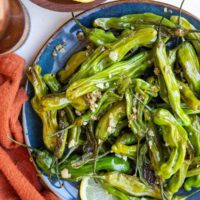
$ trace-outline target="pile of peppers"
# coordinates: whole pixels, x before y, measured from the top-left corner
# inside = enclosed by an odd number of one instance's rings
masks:
[[[71,181],[79,181],[86,176],[93,176],[109,193],[122,200],[137,199],[187,199],[187,197],[180,196],[176,193],[183,187],[186,191],[200,187],[200,56],[200,33],[186,19],[173,16],[169,19],[150,13],[132,14],[119,17],[94,19],[93,28],[86,28],[75,18],[77,25],[81,29],[87,42],[85,48],[73,54],[68,60],[65,67],[55,74],[49,74],[41,75],[41,67],[37,65],[29,66],[26,71],[27,76],[34,89],[34,96],[31,100],[32,107],[43,123],[43,140],[45,148],[32,150],[33,157],[43,173],[56,177],[60,182],[64,179]],[[176,45],[170,46],[172,40],[176,40]]]

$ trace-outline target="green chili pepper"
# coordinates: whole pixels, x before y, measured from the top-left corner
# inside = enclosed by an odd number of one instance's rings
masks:
[[[196,32],[192,33],[188,33],[187,35],[188,39],[190,39],[195,48],[196,51],[198,55],[199,58],[200,56],[200,33],[195,33]],[[181,17],[180,19],[180,23],[181,27],[182,27],[188,30],[195,30],[195,28],[190,22],[185,19],[186,18]],[[171,16],[170,21],[171,21],[176,24],[178,24],[179,18],[179,16]]]
[[[146,136],[147,143],[149,147],[149,151],[150,159],[152,166],[156,175],[158,175],[159,170],[164,158],[162,157],[164,157],[163,153],[163,149],[160,135],[159,135],[154,123],[153,122],[153,117],[149,111],[146,111],[145,114],[145,116],[147,124],[148,130]]]
[[[41,98],[45,95],[47,94],[47,87],[43,80],[41,76],[41,67],[40,67],[36,65],[32,67],[28,67],[26,70],[26,73],[29,80],[32,84],[34,88],[35,94],[31,101],[32,106],[35,111],[41,119],[43,124],[43,140],[45,145],[49,150],[54,151],[55,148],[57,143],[57,136],[55,136],[51,137],[54,132],[58,131],[57,115],[57,111],[50,111],[48,112],[44,111],[44,110],[41,104]]]
[[[154,47],[153,53],[154,57],[155,65],[160,70],[165,82],[168,94],[168,99],[171,106],[173,110],[179,117],[182,121],[182,123],[186,126],[190,125],[190,120],[188,116],[186,115],[181,107],[180,100],[180,93],[176,79],[168,60],[166,50],[165,44],[163,42],[160,37],[159,37]]]
[[[108,18],[98,18],[95,20],[94,21],[93,25],[96,27],[100,27],[106,30],[111,29],[127,29],[131,28],[132,29],[142,24],[143,26],[147,24],[148,25],[160,25],[160,22],[162,18],[163,17],[152,13],[145,13],[143,14],[133,14],[125,15],[121,17],[117,18],[118,17]],[[167,19],[165,18],[164,18],[161,25],[168,26],[166,27],[174,28],[175,26],[175,24]]]
[[[197,98],[193,92],[188,85],[184,83],[179,80],[177,80],[179,88],[181,93],[181,97],[186,104],[191,108],[194,110],[198,110],[200,107],[200,100],[198,99]]]
[[[128,124],[127,119],[125,119],[120,121],[119,121],[115,129],[115,133],[114,131],[113,136],[117,137],[118,135],[119,137],[120,132],[121,134],[122,129],[128,126]]]
[[[114,81],[118,79],[118,77],[124,75],[124,76],[133,77],[137,77],[142,74],[143,74],[145,70],[149,68],[152,64],[151,60],[152,56],[150,52],[141,52],[129,60],[120,62],[113,65],[107,69],[104,70],[88,78],[82,79],[79,80],[73,83],[67,88],[66,93],[67,98],[69,98],[73,102],[73,100],[81,96],[89,93],[95,90],[104,90],[108,88],[112,85]]]
[[[90,55],[91,53],[91,51],[86,50],[84,51],[80,51],[73,54],[69,59],[66,64],[64,69],[60,70],[57,74],[58,80],[62,83],[67,83],[67,82],[70,77],[79,67]]]
[[[112,61],[117,62],[121,61],[126,54],[133,48],[135,47],[142,46],[145,44],[148,44],[153,42],[154,41],[157,34],[157,32],[155,29],[149,28],[145,28],[147,29],[141,29],[131,33],[128,37],[120,41],[119,45],[115,45],[117,46],[113,48],[109,54],[109,57]]]
[[[179,124],[170,112],[164,109],[156,109],[153,115],[154,117],[154,123],[160,126],[162,129],[163,138],[167,146],[168,144],[171,149],[171,153],[169,157],[168,161],[162,164],[158,173],[159,176],[165,179],[169,178],[179,170],[184,161],[186,153],[187,141],[187,133],[183,127]]]
[[[173,175],[171,179],[170,179],[168,184],[167,186],[167,190],[172,193],[175,193],[179,191],[179,190],[182,186],[185,180],[188,168],[191,162],[189,161],[184,161],[182,165],[176,174]]]
[[[100,114],[106,110],[110,105],[116,102],[121,100],[121,97],[115,93],[113,88],[111,88],[104,92],[104,93],[101,97],[101,98],[98,103],[93,104],[90,111],[87,112],[83,115],[75,119],[74,124],[74,125],[79,126],[84,125],[82,124],[87,124],[91,119],[93,120],[97,120]]]
[[[117,171],[125,173],[130,173],[131,170],[129,162],[117,157],[113,156],[108,156],[101,158],[96,161],[96,171],[100,171],[104,170],[109,171]],[[61,173],[62,175],[62,171],[66,169],[68,170],[69,175],[71,175],[70,180],[78,179],[79,177],[83,177],[85,176],[93,173],[93,163],[88,163],[77,169],[75,169],[69,166],[64,164],[61,167],[60,165]],[[63,177],[61,178],[66,178],[64,177]]]
[[[174,49],[168,51],[168,59],[170,66],[173,66],[175,64],[177,57],[177,52],[178,48],[174,48]]]
[[[120,120],[122,120],[126,115],[126,106],[124,101],[123,101],[116,104],[103,115],[99,121],[96,130],[96,138],[98,142],[98,144],[102,144],[105,140],[106,141],[109,136],[110,135],[115,132],[116,126]]]
[[[45,96],[44,95],[41,99],[41,103],[43,107],[43,109],[48,111],[49,110],[57,110],[65,108],[66,106],[70,104],[70,102],[66,97],[65,93],[57,93],[55,94],[49,94]]]
[[[101,45],[108,46],[106,45],[114,42],[117,40],[117,39],[113,33],[111,32],[107,32],[103,30],[98,28],[94,28],[90,29],[84,26],[74,17],[74,19],[76,23],[82,30],[89,40],[95,44],[97,46]]]
[[[191,125],[188,127],[186,127],[186,129],[188,133],[188,137],[192,145],[194,150],[195,156],[199,156],[200,154],[200,128],[199,117],[196,115],[192,116],[190,116],[191,121]]]
[[[161,194],[160,190],[156,186],[152,187],[148,185],[143,184],[136,176],[124,174],[117,172],[111,172],[103,174],[102,174],[101,178],[110,185],[129,195],[137,196],[139,197],[143,196],[152,197],[159,199],[161,199]]]
[[[184,189],[187,191],[189,191],[193,188],[199,188],[200,186],[200,175],[196,175],[198,176],[194,176],[187,179],[184,184]]]
[[[65,150],[66,143],[68,134],[68,130],[63,130],[63,132],[59,133],[57,137],[57,144],[55,148],[54,153],[55,157],[59,159],[62,157]],[[59,112],[58,110],[58,126],[59,130],[65,129],[69,124],[68,124],[65,112],[64,110],[60,110]]]
[[[136,155],[137,145],[132,145],[136,143],[137,143],[137,139],[131,134],[124,134],[118,139],[117,139],[116,143],[114,145],[113,144],[111,148],[114,153],[125,156],[132,157]]]
[[[130,200],[129,196],[128,195],[124,193],[119,190],[118,190],[115,188],[111,186],[107,183],[101,180],[99,180],[104,189],[106,189],[108,193],[116,197],[121,200]]]
[[[69,150],[71,148],[77,147],[79,143],[80,136],[81,130],[81,128],[77,126],[74,126],[70,129],[69,130],[68,146]],[[75,115],[71,107],[69,106],[68,105],[65,109],[66,114],[70,124],[73,124],[75,120]]]
[[[198,58],[195,51],[191,43],[185,41],[180,45],[179,46],[177,54],[178,56],[178,60],[183,70],[185,78],[186,78],[189,84],[194,90],[194,91],[198,93],[200,90],[200,67],[199,63]]]
[[[43,77],[43,79],[46,84],[50,89],[52,93],[56,93],[57,92],[61,89],[61,85],[60,84],[57,80],[55,76],[56,75],[50,74],[45,74]]]

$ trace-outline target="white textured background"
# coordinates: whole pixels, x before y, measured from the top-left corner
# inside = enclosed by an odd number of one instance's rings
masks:
[[[21,48],[16,51],[16,53],[20,55],[26,59],[26,64],[31,64],[37,53],[46,41],[64,22],[70,18],[71,18],[71,14],[69,13],[64,13],[52,11],[47,10],[35,5],[28,0],[21,0],[24,4],[28,11],[31,19],[31,22],[30,33],[26,41]],[[200,0],[186,0],[185,4],[184,5],[184,9],[190,12],[200,18]],[[181,3],[182,0],[160,0],[158,1],[163,2],[174,5],[179,7]]]

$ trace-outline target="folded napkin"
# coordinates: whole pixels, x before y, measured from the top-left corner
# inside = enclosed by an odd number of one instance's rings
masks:
[[[12,141],[7,137],[9,136],[22,143],[24,142],[23,137],[22,128],[20,122],[18,118],[21,110],[22,104],[27,100],[27,96],[23,88],[19,88],[23,73],[24,65],[24,60],[16,54],[9,54],[0,56],[0,199],[13,200],[21,199],[24,200],[57,200],[57,197],[48,190],[44,189],[30,160],[27,150],[24,148],[12,143]]]

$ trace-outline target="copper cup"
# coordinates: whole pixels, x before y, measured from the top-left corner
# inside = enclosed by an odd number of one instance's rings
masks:
[[[2,54],[15,51],[17,49],[21,46],[27,37],[27,36],[29,32],[29,17],[27,12],[25,8],[19,0],[0,0],[0,50],[0,54]]]

